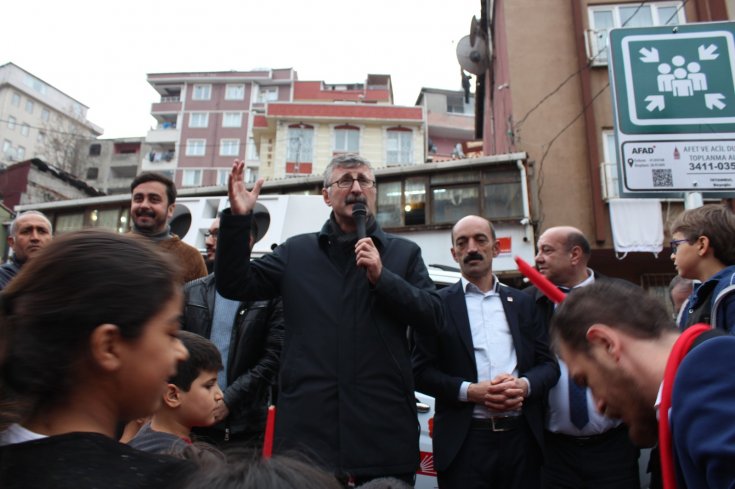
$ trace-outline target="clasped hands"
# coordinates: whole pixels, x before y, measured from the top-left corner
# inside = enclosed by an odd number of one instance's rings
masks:
[[[494,411],[501,412],[521,410],[524,400],[527,396],[529,387],[527,381],[524,379],[517,378],[509,374],[505,373],[497,376],[491,380],[471,383],[467,391],[467,396],[469,401],[477,404],[481,404]]]

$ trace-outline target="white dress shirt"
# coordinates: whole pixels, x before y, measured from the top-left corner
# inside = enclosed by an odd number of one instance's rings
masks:
[[[580,430],[571,422],[569,408],[569,388],[568,381],[569,375],[568,366],[559,358],[560,377],[557,383],[549,392],[549,404],[547,412],[547,429],[552,432],[575,436],[589,436],[603,433],[621,424],[620,420],[611,419],[600,414],[597,410],[590,390],[586,389],[587,408],[589,416],[589,422]],[[572,288],[588,286],[594,283],[594,273],[588,268],[589,278]]]
[[[463,277],[461,278],[472,336],[472,340],[478,377],[478,382],[490,380],[504,372],[518,377],[517,357],[512,337],[498,290],[500,286],[497,277],[493,276],[493,286],[490,291],[483,293],[480,289]],[[487,418],[494,415],[518,415],[521,411],[497,413],[482,405],[476,404],[474,408],[473,417],[478,418]],[[468,402],[467,393],[470,383],[466,381],[461,384],[458,397],[460,401]]]

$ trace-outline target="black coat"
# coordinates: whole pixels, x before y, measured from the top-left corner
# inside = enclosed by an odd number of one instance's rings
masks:
[[[436,335],[416,331],[413,356],[416,382],[419,391],[435,397],[436,415],[434,421],[433,449],[435,467],[439,470],[446,470],[457,455],[469,431],[475,404],[470,402],[460,402],[458,396],[462,382],[478,383],[478,376],[471,331],[464,293],[461,281],[440,291],[444,306],[444,321]],[[530,397],[524,401],[522,409],[523,416],[534,436],[540,450],[543,445],[544,404],[548,390],[558,381],[559,367],[554,356],[549,350],[548,337],[537,310],[530,298],[518,290],[500,285],[498,290],[515,348],[519,377],[527,377],[530,385]]]
[[[368,231],[380,252],[383,268],[377,284],[371,287],[363,269],[356,266],[354,254],[355,238],[346,237],[334,229],[334,221],[327,221],[321,232],[292,237],[269,254],[252,261],[243,253],[249,233],[250,216],[225,215],[221,218],[216,262],[217,288],[226,298],[255,300],[283,296],[286,330],[282,357],[274,451],[294,449],[305,451],[330,470],[362,477],[416,472],[419,459],[418,441],[419,431],[407,334],[407,326],[432,332],[441,317],[441,303],[415,243],[385,233],[374,223]]]
[[[231,433],[260,432],[264,430],[270,387],[274,384],[278,371],[284,333],[284,324],[282,303],[279,298],[269,301],[246,301],[239,304],[233,325],[227,362],[227,387],[224,391],[224,400],[230,411],[228,419],[214,427],[223,430],[228,427]],[[187,283],[185,287],[185,305],[182,329],[210,339],[215,301],[215,275],[211,274],[205,277]]]

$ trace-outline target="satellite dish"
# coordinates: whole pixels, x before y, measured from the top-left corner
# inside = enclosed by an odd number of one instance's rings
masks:
[[[481,75],[485,73],[489,65],[487,45],[481,36],[476,36],[474,45],[471,40],[471,36],[467,35],[458,42],[456,52],[459,64],[463,70],[476,75]]]

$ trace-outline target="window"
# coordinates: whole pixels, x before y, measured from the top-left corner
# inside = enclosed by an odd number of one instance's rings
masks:
[[[44,122],[48,122],[50,117],[50,111],[44,108],[41,112],[41,117]]]
[[[23,160],[25,157],[26,151],[25,147],[21,146],[18,146],[16,149],[16,156],[18,160]]]
[[[243,100],[245,92],[245,86],[242,84],[226,84],[225,100]]]
[[[240,139],[222,139],[220,142],[220,156],[239,156],[239,151]]]
[[[16,125],[16,118],[12,116],[9,116],[8,119],[7,123],[9,131],[10,130],[14,130]]]
[[[602,183],[603,199],[619,198],[619,178],[615,137],[615,133],[611,130],[602,130],[603,154],[604,162],[603,160],[600,170]]]
[[[208,113],[204,112],[191,112],[189,120],[189,128],[204,128],[208,127]]]
[[[223,119],[222,126],[225,127],[242,127],[242,112],[225,112],[223,115]]]
[[[477,185],[470,186],[456,186],[437,188],[432,189],[432,215],[434,224],[447,224],[454,223],[466,215],[479,215],[479,190]]]
[[[402,128],[391,128],[387,130],[387,141],[386,164],[391,165],[404,164],[413,162],[413,133],[410,129]]]
[[[359,153],[359,137],[360,135],[359,128],[352,126],[344,125],[335,127],[334,132],[334,153]]]
[[[5,141],[4,139],[2,150],[3,156],[8,156],[12,155],[12,142],[6,139]]]
[[[312,126],[300,124],[289,126],[287,136],[288,140],[287,159],[287,173],[311,173],[311,163],[313,160],[313,136],[314,131]],[[305,162],[309,165],[304,165]]]
[[[87,169],[86,178],[88,180],[95,180],[98,178],[99,172],[99,168],[95,167],[90,167]]]
[[[183,170],[182,179],[182,185],[186,187],[200,186],[202,177],[202,170]]]
[[[483,190],[484,198],[484,207],[485,215],[493,219],[500,219],[519,218],[523,217],[523,197],[520,179],[520,172],[514,168],[503,171],[496,170],[486,172],[485,177],[485,182]]]
[[[89,156],[99,156],[101,153],[101,144],[97,143],[93,144],[91,144],[89,148]]]
[[[34,109],[34,102],[31,100],[27,100],[25,106],[25,111],[28,113],[32,114]]]
[[[21,126],[21,134],[24,136],[28,136],[30,132],[30,127],[28,124],[24,123]]]
[[[273,101],[278,101],[278,87],[260,87],[259,93],[258,95],[257,102],[262,103]]]
[[[37,135],[36,142],[41,144],[45,143],[46,139],[46,135],[45,132],[41,131],[39,131]]]
[[[396,182],[380,182],[377,188],[377,212],[376,219],[381,227],[396,227],[402,225],[401,212],[401,204],[402,182],[398,181]]]
[[[382,182],[378,185],[377,208],[377,220],[382,227],[389,227],[421,225],[427,224],[426,207],[428,178],[424,176],[408,177],[404,181],[392,182]]]
[[[210,100],[211,96],[211,84],[195,84],[193,87],[192,100]]]
[[[206,145],[206,139],[187,139],[186,146],[186,156],[204,156],[206,153],[205,149]]]
[[[12,95],[11,100],[11,104],[16,107],[20,107],[21,97],[17,92],[14,92]]]
[[[593,64],[607,64],[607,50],[606,46],[609,29],[619,27],[647,27],[652,26],[675,25],[685,23],[684,11],[680,1],[670,2],[635,3],[629,4],[590,6],[588,11],[590,28],[587,39],[588,56]]]
[[[228,178],[230,173],[230,169],[218,169],[217,172],[216,185],[219,186],[226,186],[228,183]]]
[[[252,137],[248,139],[247,148],[247,159],[252,161],[253,160],[259,160],[259,157],[256,144],[255,145],[254,137],[253,139]]]

